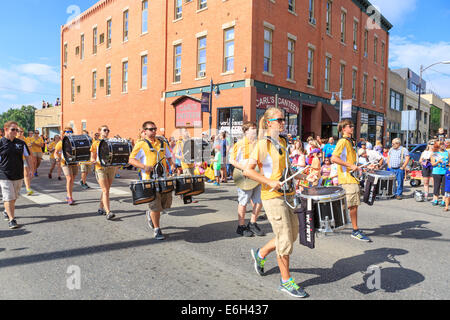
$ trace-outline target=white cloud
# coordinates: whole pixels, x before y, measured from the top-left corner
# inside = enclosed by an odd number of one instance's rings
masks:
[[[58,72],[55,71],[55,68],[48,65],[35,63],[31,63],[27,64],[17,65],[15,68],[19,73],[32,76],[36,76],[42,80],[57,83],[59,82],[59,77]]]
[[[437,62],[446,61],[450,61],[450,42],[441,41],[436,43],[430,42],[415,42],[413,37],[409,37],[391,36],[390,41],[390,69],[403,68],[409,68],[419,74],[421,64],[425,68]],[[427,88],[432,90],[443,97],[450,97],[450,65],[438,64],[424,72],[423,78],[427,81]]]
[[[395,26],[406,22],[408,18],[410,13],[416,10],[416,6],[417,0],[371,0],[371,2],[374,6],[378,8],[382,15],[386,17],[387,20]]]

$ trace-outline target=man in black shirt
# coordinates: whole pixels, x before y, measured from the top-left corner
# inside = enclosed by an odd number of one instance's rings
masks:
[[[26,143],[21,140],[16,138],[19,130],[18,123],[11,121],[6,123],[4,127],[5,131],[5,136],[0,139],[0,185],[2,192],[4,204],[6,212],[4,212],[4,219],[9,221],[9,228],[12,229],[19,228],[15,219],[15,204],[20,192],[24,177],[24,157],[29,166],[29,151]]]

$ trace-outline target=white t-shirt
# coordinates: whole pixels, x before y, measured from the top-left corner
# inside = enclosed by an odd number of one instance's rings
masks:
[[[425,151],[423,152],[422,153],[421,158],[425,160],[430,160],[431,156],[432,156],[433,152],[429,151]]]
[[[383,158],[381,154],[374,150],[367,150],[366,153],[367,153],[369,162],[377,162],[381,160]]]

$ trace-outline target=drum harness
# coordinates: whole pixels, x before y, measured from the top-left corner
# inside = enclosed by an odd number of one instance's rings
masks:
[[[155,166],[152,174],[154,179],[162,178],[166,178],[167,176],[166,170],[164,166],[160,163],[167,158],[163,157],[161,160],[160,157],[159,152],[157,151],[147,139],[145,139],[145,140],[149,147],[151,152],[156,152],[157,156],[157,162]],[[160,138],[159,137],[157,138],[161,144],[160,150],[163,149],[164,145],[164,141]],[[162,174],[161,176],[158,172],[158,168],[161,168],[162,170]]]

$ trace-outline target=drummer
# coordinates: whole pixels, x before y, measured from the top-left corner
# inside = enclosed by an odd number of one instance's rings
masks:
[[[184,153],[184,144],[189,142],[190,138],[189,131],[183,128],[180,135],[180,139],[175,147],[175,151],[174,152],[176,160],[179,160],[181,165],[182,173],[183,175],[188,176],[194,176],[195,174],[195,164],[194,162],[190,163],[186,163],[185,160],[183,153]],[[193,196],[192,198],[192,203],[198,203],[198,201],[193,200]],[[176,166],[176,161],[175,163],[175,168]]]
[[[253,235],[264,236],[265,234],[259,227],[256,222],[262,208],[261,195],[261,184],[250,190],[243,190],[238,187],[237,189],[238,195],[238,223],[237,234],[247,237],[252,237]],[[244,137],[236,143],[234,145],[229,157],[229,163],[239,170],[245,170],[249,158],[255,146],[257,135],[257,127],[255,122],[245,122],[242,127]],[[250,221],[246,226],[245,224],[245,218],[247,206],[250,201],[252,202],[253,209]]]
[[[72,165],[67,165],[62,155],[63,145],[63,139],[56,144],[55,149],[55,156],[60,163],[61,167],[66,179],[66,189],[67,195],[66,200],[69,205],[73,205],[76,203],[73,199],[73,190],[75,178],[78,173],[78,164]],[[73,129],[70,127],[65,127],[63,136],[69,136],[73,134]]]
[[[141,141],[137,142],[130,156],[129,163],[137,168],[142,169],[142,180],[151,180],[151,175],[159,159],[163,165],[167,168],[167,162],[163,160],[164,158],[168,160],[173,170],[175,167],[171,157],[171,153],[168,144],[156,138],[157,127],[155,123],[147,120],[142,127],[144,131],[145,139]],[[165,240],[165,237],[162,232],[160,226],[160,216],[162,211],[171,207],[172,203],[172,193],[167,193],[163,194],[157,193],[156,199],[152,202],[149,203],[150,214],[147,217],[150,226],[152,226],[154,230],[154,235],[156,240]]]
[[[89,185],[87,183],[87,177],[88,175],[91,171],[91,166],[92,166],[91,162],[87,161],[79,163],[80,168],[81,176],[80,184],[82,189],[85,190],[90,189]],[[89,136],[89,132],[87,130],[83,130],[82,134],[88,136]]]
[[[290,157],[286,152],[287,143],[284,139],[280,139],[279,135],[285,130],[285,117],[282,109],[272,107],[267,109],[259,124],[260,137],[264,139],[258,141],[249,159],[244,175],[262,184],[262,188],[261,197],[264,209],[271,224],[275,237],[260,249],[251,251],[256,272],[260,275],[264,275],[264,268],[267,257],[271,252],[276,251],[277,260],[281,275],[280,285],[279,290],[287,293],[292,296],[299,298],[305,298],[307,294],[295,281],[291,276],[289,269],[290,256],[293,251],[294,242],[297,240],[299,231],[299,221],[297,216],[294,212],[286,203],[282,193],[278,190],[282,187],[280,182],[286,165],[286,157]],[[268,136],[279,143],[284,148],[277,149],[275,144],[263,137]],[[292,196],[296,193],[287,194],[287,201],[292,200]],[[257,165],[262,173],[258,173],[255,169]]]
[[[90,150],[91,154],[91,163],[96,166],[94,167],[96,178],[102,190],[100,201],[99,208],[97,212],[100,215],[105,215],[107,220],[112,220],[116,215],[110,211],[110,190],[111,186],[116,174],[117,167],[102,167],[102,166],[98,158],[98,148],[100,144],[101,140],[107,139],[109,135],[110,131],[107,125],[103,125],[98,129],[99,135],[99,139],[94,139]]]
[[[352,139],[351,138],[354,132],[354,123],[349,119],[344,119],[339,123],[338,128],[339,132],[342,133],[343,138],[339,140],[332,155],[332,162],[338,164],[338,180],[339,184],[346,192],[347,204],[349,208],[353,231],[351,236],[356,239],[367,242],[372,240],[364,234],[358,227],[357,219],[358,211],[358,207],[360,204],[360,190],[359,181],[349,173],[359,169],[356,164],[357,160],[357,156]]]

